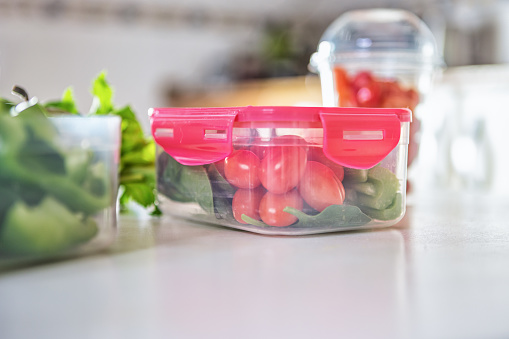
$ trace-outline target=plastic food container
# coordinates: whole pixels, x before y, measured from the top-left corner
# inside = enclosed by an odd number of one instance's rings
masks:
[[[40,261],[84,254],[104,248],[114,240],[116,224],[116,199],[118,187],[118,168],[120,145],[120,118],[111,116],[95,117],[82,117],[72,116],[49,118],[40,115],[23,112],[23,116],[12,117],[8,114],[0,115],[0,269]]]
[[[407,11],[394,9],[372,9],[347,12],[334,21],[323,34],[316,53],[311,56],[310,67],[319,73],[321,82],[323,105],[328,106],[355,107],[393,107],[408,108],[415,114],[418,105],[431,88],[433,77],[443,65],[443,61],[438,50],[434,36],[427,26],[415,15]],[[419,113],[414,115],[410,134],[409,165],[417,154],[418,146],[417,133],[420,128]]]
[[[226,108],[154,108],[149,111],[152,134],[157,144],[157,185],[161,209],[166,213],[183,218],[265,234],[280,235],[299,235],[388,226],[393,225],[403,217],[405,211],[408,137],[411,112],[407,109],[346,108],[330,107],[248,107]]]

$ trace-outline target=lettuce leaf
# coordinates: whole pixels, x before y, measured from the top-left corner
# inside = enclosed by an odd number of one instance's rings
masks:
[[[114,90],[107,81],[106,72],[102,71],[93,81],[91,91],[93,99],[88,115],[105,115],[110,114],[119,116],[122,120],[121,127],[121,146],[119,170],[119,186],[123,192],[120,198],[120,211],[126,211],[128,203],[132,201],[144,207],[153,207],[152,215],[158,215],[162,214],[156,204],[155,161],[155,144],[152,138],[146,137],[134,111],[128,104],[120,108],[116,108],[113,100]],[[57,101],[50,101],[43,106],[51,113],[60,113],[65,112],[79,115],[72,88],[70,87],[65,90],[61,99]],[[7,101],[2,107],[9,108]]]

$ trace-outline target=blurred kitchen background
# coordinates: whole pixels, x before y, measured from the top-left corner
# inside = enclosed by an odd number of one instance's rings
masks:
[[[410,174],[416,187],[444,187],[507,195],[509,188],[509,161],[505,126],[509,126],[509,115],[504,102],[509,95],[509,1],[500,0],[256,0],[229,1],[225,0],[0,0],[0,96],[9,96],[13,84],[24,86],[29,93],[43,100],[58,98],[66,87],[72,84],[80,110],[86,113],[91,103],[90,89],[92,80],[101,70],[106,70],[108,79],[115,89],[115,101],[119,107],[128,103],[133,106],[148,134],[147,109],[156,106],[210,106],[255,105],[321,105],[320,82],[308,69],[309,57],[315,51],[321,35],[328,25],[345,11],[363,8],[400,8],[409,10],[423,19],[434,33],[447,65],[424,106],[421,154]]]

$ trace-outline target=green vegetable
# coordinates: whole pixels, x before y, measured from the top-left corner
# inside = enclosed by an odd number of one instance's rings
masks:
[[[214,209],[216,218],[230,223],[235,223],[237,222],[233,214],[232,205],[232,200],[231,198],[221,197],[217,197],[215,196],[213,200],[214,205]]]
[[[361,210],[372,218],[380,220],[393,220],[399,218],[403,212],[402,195],[398,193],[391,204],[386,209],[380,210],[364,206],[361,206]]]
[[[48,102],[44,105],[47,110],[51,113],[66,113],[79,114],[79,112],[75,102],[74,97],[73,91],[71,87],[70,87],[65,90],[61,100]]]
[[[58,131],[47,117],[48,111],[33,99],[11,108],[8,114],[0,114],[0,253],[14,255],[53,254],[85,242],[94,237],[98,231],[95,222],[90,216],[113,204],[113,194],[108,171],[104,163],[95,161],[90,151],[77,148],[66,151],[64,145],[59,145]]]
[[[214,213],[213,198],[212,188],[209,181],[206,171],[203,166],[186,166],[183,170],[180,176],[180,186],[183,190],[187,190],[189,195],[205,210],[205,212],[210,214]]]
[[[73,213],[52,197],[47,196],[40,204],[34,207],[30,207],[21,201],[16,202],[10,209],[6,216],[4,221],[0,239],[0,248],[2,252],[25,255],[30,254],[50,254],[59,252],[65,250],[90,239],[96,235],[98,229],[94,221],[89,218],[83,218],[78,214]]]
[[[12,195],[10,190],[6,188],[6,182],[0,180],[0,233],[1,235],[1,231],[3,223],[3,222],[8,212],[11,207],[16,201],[16,197]]]
[[[0,177],[0,209],[8,205],[17,201],[17,200],[21,200],[30,206],[34,206],[40,203],[40,202],[44,197],[46,193],[42,188],[27,183],[14,180],[12,178]],[[8,208],[5,208],[5,214],[8,210]],[[0,227],[2,224],[0,215],[0,217]]]
[[[9,115],[15,104],[3,98],[0,98],[0,116],[3,115]]]
[[[101,72],[93,81],[92,86],[93,101],[88,115],[116,115],[122,118],[121,131],[121,146],[119,170],[119,186],[122,193],[119,199],[121,212],[126,210],[130,200],[144,207],[152,207],[152,215],[158,215],[162,214],[156,203],[155,176],[155,144],[153,140],[145,136],[137,118],[129,105],[121,108],[116,108],[113,102],[114,91],[107,81],[105,72]],[[71,87],[65,90],[61,100],[47,102],[44,107],[51,113],[66,113],[79,114]],[[78,178],[81,174],[75,173]],[[76,159],[71,161],[80,161]]]
[[[352,189],[356,192],[368,195],[369,196],[376,196],[377,192],[377,188],[374,183],[370,182],[353,182],[355,183],[347,184],[349,183],[346,184],[348,188]]]
[[[254,219],[244,214],[242,214],[241,219],[245,222],[252,225],[260,227],[272,227],[274,226],[270,226],[261,221]]]
[[[164,171],[158,175],[158,190],[164,195],[173,200],[180,202],[193,202],[193,199],[184,188],[179,188],[180,175],[182,170],[184,166],[180,164],[174,159],[166,153],[162,153],[160,157],[160,162],[164,164],[159,167],[164,169]]]
[[[126,106],[119,109],[115,108],[113,102],[113,90],[108,83],[106,79],[106,75],[103,71],[94,81],[92,91],[94,97],[94,101],[90,110],[90,114],[95,114],[99,115],[110,114],[120,116],[122,120],[121,135],[121,148],[119,172],[120,177],[119,184],[123,191],[119,200],[121,211],[126,210],[128,202],[132,200],[144,207],[153,206],[152,215],[160,215],[161,212],[156,204],[155,175],[155,144],[153,140],[145,137],[142,128],[130,106]]]
[[[356,203],[358,192],[353,189],[346,187],[345,188],[345,202],[349,204],[355,205]]]
[[[214,197],[223,197],[232,198],[236,191],[236,188],[229,183],[220,173],[215,165],[216,164],[210,164],[207,169],[207,171],[214,193]]]
[[[353,199],[355,205],[364,206],[380,210],[386,209],[393,201],[400,186],[398,178],[389,170],[381,166],[377,166],[369,169],[367,176],[368,178],[366,185],[351,184],[345,182],[345,188],[352,189],[356,192],[355,197]],[[352,199],[351,193],[347,198]]]
[[[344,167],[344,178],[343,182],[346,183],[354,183],[363,182],[367,181],[368,177],[368,170],[364,169],[354,169],[346,167]]]
[[[101,72],[96,78],[93,83],[92,92],[94,96],[94,100],[92,106],[90,110],[90,114],[107,114],[111,113],[114,109],[113,100],[113,90],[110,86],[106,79],[106,72]]]
[[[183,166],[170,156],[165,157],[167,161],[164,172],[159,181],[160,192],[173,200],[181,202],[197,202],[207,214],[214,214],[214,206],[212,186],[204,166]]]
[[[297,217],[300,220],[295,224],[291,226],[295,227],[309,227],[332,226],[336,227],[349,226],[361,226],[366,224],[372,220],[357,207],[349,205],[331,205],[318,214],[314,215],[309,215],[291,207],[286,207],[284,211]]]
[[[231,185],[220,173],[217,168],[215,164],[210,164],[207,168],[207,172],[211,185],[213,193],[213,197],[214,209],[216,218],[224,221],[236,223],[232,208],[232,199],[237,189]]]
[[[57,134],[57,131],[54,125],[47,119],[48,113],[44,107],[38,103],[36,98],[35,98],[28,102],[23,102],[17,105],[15,109],[18,114],[16,118],[22,121],[24,125],[34,136],[34,137],[45,141],[45,142],[52,143]]]
[[[68,174],[70,179],[78,185],[82,185],[87,176],[87,170],[90,165],[92,165],[92,161],[93,153],[89,151],[86,151],[81,148],[74,148],[67,151],[65,161],[65,169]]]
[[[60,152],[54,142],[56,131],[44,122],[48,121],[41,109],[36,110],[21,111],[17,117],[0,116],[0,141],[2,145],[0,156],[0,176],[38,187],[65,202],[73,210],[79,210],[89,214],[93,214],[111,204],[111,194],[107,183],[109,179],[106,169],[94,175],[95,179],[103,182],[106,190],[97,195],[74,182],[67,174],[64,159],[65,155]],[[38,126],[31,121],[40,121]],[[26,118],[25,112],[29,113],[29,118]],[[51,136],[49,131],[53,131]]]
[[[357,227],[364,225],[370,222],[372,219],[362,212],[358,207],[349,205],[331,205],[318,214],[312,215],[307,214],[297,209],[290,207],[286,207],[283,211],[291,214],[295,216],[299,219],[295,224],[291,225],[291,228],[298,228],[302,227],[307,228],[313,227],[316,228],[321,227],[325,228],[330,227],[348,227],[352,226]],[[271,227],[261,221],[251,218],[246,215],[242,215],[242,220],[252,225],[260,227]]]

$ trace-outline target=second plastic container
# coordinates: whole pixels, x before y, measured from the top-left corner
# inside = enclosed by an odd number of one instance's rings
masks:
[[[310,65],[320,76],[322,90],[323,104],[327,106],[356,107],[393,107],[408,108],[415,113],[418,104],[423,101],[424,97],[430,90],[433,78],[443,64],[434,36],[426,24],[413,14],[407,11],[394,9],[371,9],[347,12],[334,21],[323,34],[316,53],[311,57]],[[417,133],[420,127],[418,115],[414,114],[410,132],[409,165],[416,155],[418,146]]]
[[[118,187],[118,171],[120,147],[120,118],[115,116],[88,117],[66,116],[47,118],[39,108],[35,105],[15,116],[0,111],[0,270],[52,259],[59,259],[91,253],[105,248],[113,242],[116,232],[116,199]]]

